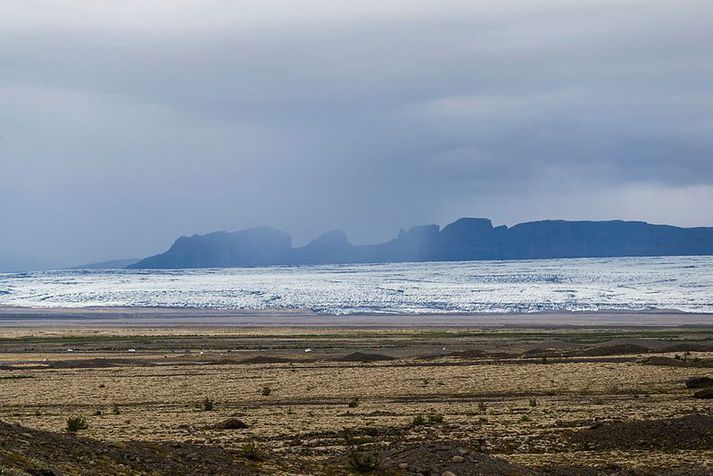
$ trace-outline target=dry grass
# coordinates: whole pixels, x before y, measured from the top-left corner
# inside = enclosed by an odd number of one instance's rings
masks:
[[[606,358],[543,364],[539,358],[526,361],[444,357],[424,361],[419,355],[429,355],[442,346],[462,342],[448,336],[419,341],[423,334],[410,334],[418,341],[415,346],[405,331],[390,333],[382,340],[378,331],[361,332],[358,338],[342,329],[338,344],[321,350],[311,337],[301,337],[289,347],[269,354],[305,359],[302,347],[308,343],[314,350],[310,361],[269,364],[240,364],[240,360],[258,354],[213,348],[203,354],[195,349],[189,354],[159,348],[129,356],[124,352],[48,352],[39,345],[35,352],[4,353],[2,361],[23,364],[22,374],[34,377],[0,381],[0,419],[40,429],[63,432],[69,415],[83,416],[89,425],[81,435],[102,440],[179,441],[220,446],[240,450],[255,443],[266,451],[320,460],[330,458],[344,449],[341,430],[348,429],[377,441],[396,431],[405,441],[423,439],[477,440],[484,450],[525,465],[616,462],[634,467],[659,467],[692,458],[711,461],[711,452],[661,452],[575,453],[560,442],[559,434],[588,426],[593,420],[666,418],[695,411],[709,411],[709,404],[692,399],[682,384],[692,371],[686,368],[640,365],[635,358],[615,361]],[[352,352],[355,348],[345,343],[358,343],[364,351],[402,356],[399,360],[373,363],[341,362],[327,358]],[[55,361],[118,357],[127,361],[118,366],[81,368],[35,368]],[[254,340],[257,347],[277,336],[281,346],[289,336],[273,329],[238,331],[240,339]],[[239,431],[214,430],[213,424],[236,415],[250,427]],[[412,425],[415,415],[441,415],[443,421],[432,425]],[[517,349],[527,347],[517,336],[497,346]],[[215,404],[210,412],[201,411],[195,402],[203,402],[207,394]],[[107,334],[131,338],[131,332],[113,329]],[[213,329],[205,339],[209,340],[218,332]]]

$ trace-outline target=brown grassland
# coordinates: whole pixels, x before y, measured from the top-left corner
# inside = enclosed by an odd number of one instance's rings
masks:
[[[0,474],[456,474],[711,474],[713,470],[713,416],[711,400],[696,398],[684,382],[692,376],[713,376],[713,328],[613,328],[609,329],[441,328],[378,329],[368,328],[192,328],[94,329],[8,328],[0,330]],[[68,418],[77,418],[85,428],[68,431]]]

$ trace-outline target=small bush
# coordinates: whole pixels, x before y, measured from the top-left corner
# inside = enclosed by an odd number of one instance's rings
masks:
[[[530,422],[531,420],[530,416],[526,415],[522,415],[521,420],[523,422]]]
[[[427,418],[429,423],[434,424],[439,424],[443,423],[445,417],[441,414],[429,414]]]
[[[441,414],[437,414],[433,413],[425,416],[421,414],[417,415],[412,421],[412,426],[419,426],[441,424],[444,420],[444,416]]]
[[[67,419],[67,431],[74,433],[81,430],[87,429],[88,425],[84,417],[71,417]]]
[[[203,400],[202,405],[203,412],[204,411],[212,411],[214,408],[214,401],[207,397]]]
[[[241,447],[239,454],[243,457],[253,461],[261,461],[266,459],[266,454],[262,447],[253,440],[250,440]]]
[[[268,386],[264,386],[261,391],[261,394],[264,396],[268,396],[272,393],[272,389]]]
[[[371,473],[380,469],[382,464],[382,459],[380,455],[373,451],[364,450],[357,447],[350,447],[347,457],[348,464],[351,469],[358,473]]]
[[[350,408],[354,408],[358,407],[359,403],[359,399],[355,397],[356,398],[353,398],[349,401],[348,406]]]
[[[536,399],[534,398],[530,398],[529,401],[529,405],[532,407],[536,407],[538,403]]]
[[[486,403],[481,401],[481,402],[478,403],[478,408],[481,413],[485,413],[487,410],[487,405]]]
[[[412,423],[413,426],[422,426],[426,424],[427,423],[426,418],[422,415],[420,414],[413,418]]]
[[[121,412],[120,407],[116,404],[114,404],[112,408],[112,413],[115,415],[119,415]]]

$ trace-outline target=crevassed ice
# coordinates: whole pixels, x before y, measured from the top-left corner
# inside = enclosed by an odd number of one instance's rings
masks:
[[[130,306],[185,307],[239,309],[306,309],[329,314],[364,313],[532,312],[551,310],[621,310],[670,309],[691,312],[713,312],[713,257],[649,257],[645,258],[617,258],[380,264],[185,270],[74,270],[0,275],[0,305],[47,307]]]

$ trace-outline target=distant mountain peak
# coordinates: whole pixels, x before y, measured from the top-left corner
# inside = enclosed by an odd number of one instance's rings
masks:
[[[713,228],[684,228],[662,225],[653,225],[638,221],[579,221],[547,220],[522,223],[509,228],[505,226],[493,227],[491,220],[484,218],[461,218],[443,228],[436,224],[414,226],[407,231],[401,230],[396,238],[383,244],[355,246],[349,242],[343,231],[330,231],[303,247],[293,248],[288,233],[265,226],[234,232],[218,232],[179,238],[167,252],[147,258],[128,267],[134,268],[178,268],[350,263],[416,261],[446,261],[594,257],[622,256],[713,255]]]

